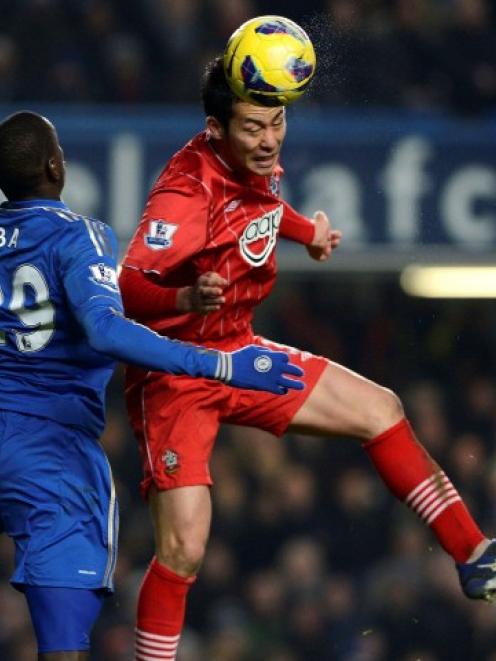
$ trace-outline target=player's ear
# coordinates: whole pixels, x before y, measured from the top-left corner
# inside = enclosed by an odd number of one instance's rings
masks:
[[[207,129],[210,134],[214,139],[219,140],[225,138],[225,130],[222,124],[213,116],[208,116],[206,119],[206,123]]]
[[[55,156],[51,156],[46,163],[46,172],[49,180],[53,182],[59,182],[63,179],[64,175],[63,168],[63,162]]]

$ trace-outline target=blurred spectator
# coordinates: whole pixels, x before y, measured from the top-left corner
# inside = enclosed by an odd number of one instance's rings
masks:
[[[60,100],[62,79],[72,77],[77,70],[76,76],[85,88],[86,84],[86,62],[84,54],[79,45],[80,27],[68,7],[59,0],[25,0],[17,5],[17,11],[13,13],[10,34],[20,48],[22,77],[18,97],[22,99],[47,101]],[[72,71],[70,75],[62,71],[64,64],[72,63]],[[81,101],[77,94],[73,100],[70,96],[63,99],[69,101]]]
[[[286,608],[285,599],[286,595],[285,584],[281,573],[273,570],[264,569],[256,572],[246,578],[246,599],[250,614],[249,630],[254,650],[268,649],[279,644],[284,639],[286,631]]]
[[[281,549],[279,556],[278,566],[285,581],[288,597],[298,600],[305,597],[311,597],[320,595],[323,580],[326,574],[325,556],[324,549],[319,543],[310,537],[301,537],[289,538]]]
[[[321,102],[341,106],[352,106],[373,103],[375,96],[375,80],[370,66],[372,42],[366,26],[363,4],[352,0],[327,0],[327,14],[313,21],[309,29],[311,37],[315,42],[319,68],[322,74],[311,94]]]
[[[376,90],[376,101],[382,105],[390,105],[423,110],[439,107],[443,81],[440,72],[439,56],[440,44],[440,33],[436,12],[437,4],[428,0],[393,0],[389,26],[385,31],[378,34],[374,43],[377,62],[373,71]]]
[[[109,37],[105,45],[104,58],[106,78],[106,92],[112,102],[125,103],[138,103],[152,99],[153,90],[149,67],[143,42],[138,36],[130,33],[116,33]]]
[[[0,33],[0,102],[12,102],[18,97],[20,88],[19,57],[18,49],[14,39],[10,36],[4,33]]]
[[[453,0],[454,17],[452,25],[446,30],[443,47],[445,69],[449,82],[449,103],[454,109],[462,113],[474,114],[496,104],[496,31],[491,21],[491,8],[488,0]]]
[[[252,0],[232,0],[228,3],[223,2],[223,0],[204,0],[207,8],[210,29],[214,37],[214,41],[218,46],[221,51],[229,37],[239,26],[251,17],[266,13],[265,10],[260,12],[257,11]]]
[[[200,0],[146,0],[142,9],[145,20],[144,28],[155,60],[154,68],[156,72],[156,99],[165,102],[196,102],[199,98],[199,82],[203,67],[202,53],[207,46],[207,34],[205,30],[206,10],[205,3]]]
[[[444,393],[437,383],[431,382],[417,382],[407,390],[406,404],[418,434],[425,446],[431,452],[434,457],[440,457],[445,452],[450,441],[450,428],[446,413]]]
[[[387,504],[386,491],[372,472],[359,467],[345,469],[331,481],[328,486],[332,491],[332,501],[329,511],[330,554],[332,566],[341,571],[354,571],[359,576],[366,572],[375,561],[380,557],[389,534],[390,524],[390,511],[391,503]]]

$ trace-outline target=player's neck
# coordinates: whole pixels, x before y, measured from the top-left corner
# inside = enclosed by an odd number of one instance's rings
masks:
[[[225,168],[231,171],[235,171],[238,169],[235,162],[234,163],[233,158],[228,149],[225,145],[221,140],[210,139],[209,144],[216,157],[222,164]]]
[[[16,194],[9,196],[10,201],[20,201],[18,202],[42,199],[61,201],[61,192],[59,188],[51,185],[48,186],[40,186],[38,189],[34,190],[27,194],[25,193],[16,195]]]

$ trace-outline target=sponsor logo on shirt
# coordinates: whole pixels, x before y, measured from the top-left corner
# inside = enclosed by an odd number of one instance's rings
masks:
[[[172,238],[178,228],[178,224],[169,223],[161,219],[150,220],[149,234],[145,235],[144,240],[146,246],[153,250],[161,250],[166,249],[172,246]]]
[[[276,244],[278,232],[283,212],[283,206],[281,205],[275,209],[266,213],[262,216],[249,222],[239,240],[239,244],[242,257],[251,265],[257,267],[261,266],[266,262],[273,250]]]
[[[103,263],[97,263],[99,264],[90,265],[90,279],[96,284],[107,288],[115,292],[118,291],[117,274],[114,268],[110,267]]]

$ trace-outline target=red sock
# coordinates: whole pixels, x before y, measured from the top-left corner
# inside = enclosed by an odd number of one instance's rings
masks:
[[[178,575],[160,563],[154,558],[150,564],[139,592],[136,634],[136,660],[152,658],[156,661],[175,661],[176,655],[185,615],[187,593],[195,578],[185,578]]]
[[[477,545],[485,538],[462,501],[460,496],[444,472],[416,439],[407,420],[403,419],[392,427],[363,445],[379,474],[394,495],[410,507],[433,531],[442,547],[450,554],[457,563],[465,563]]]

